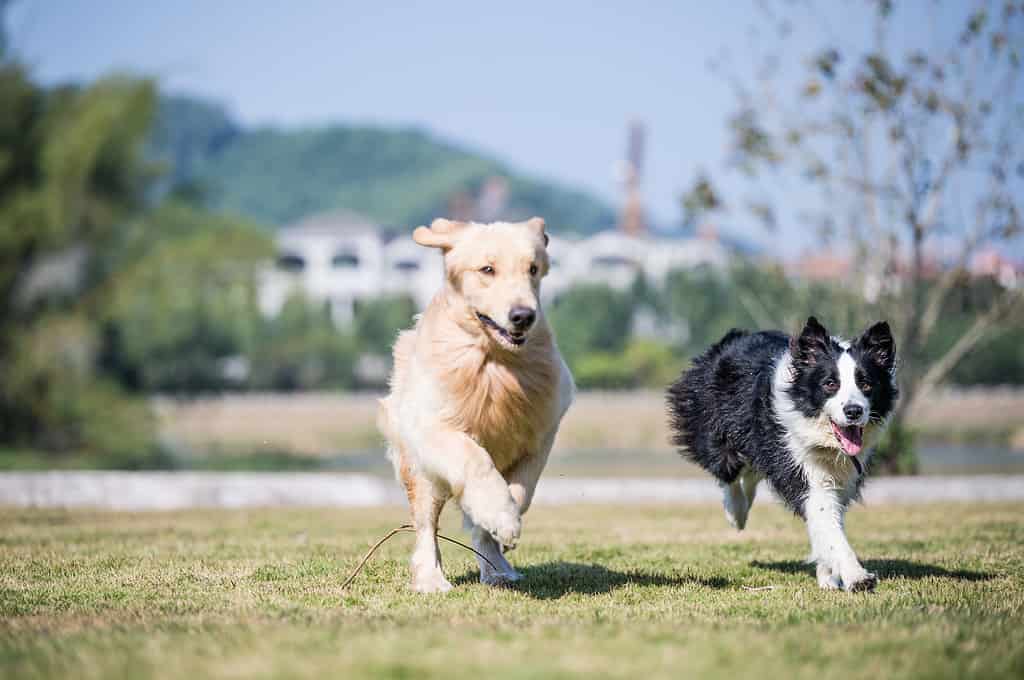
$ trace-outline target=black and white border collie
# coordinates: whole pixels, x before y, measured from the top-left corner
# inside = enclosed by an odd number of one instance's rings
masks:
[[[895,342],[887,322],[877,322],[852,343],[833,336],[812,316],[798,337],[792,338],[779,331],[755,332],[733,330],[699,357],[668,390],[667,400],[674,441],[682,454],[714,475],[722,487],[727,518],[739,531],[744,527],[759,481],[765,477],[788,507],[807,523],[811,547],[810,561],[817,563],[817,580],[822,589],[872,590],[878,579],[863,568],[844,534],[844,516],[851,501],[858,498],[873,444],[882,430],[897,400]]]

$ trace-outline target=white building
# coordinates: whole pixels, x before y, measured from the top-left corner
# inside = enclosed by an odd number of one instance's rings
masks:
[[[663,285],[669,272],[678,269],[691,269],[701,265],[724,268],[730,255],[719,241],[696,238],[638,237],[613,230],[606,230],[588,237],[575,239],[552,237],[549,246],[552,265],[543,285],[543,295],[547,300],[556,297],[569,288],[580,283],[602,283],[618,290],[627,289],[641,272],[656,288]]]
[[[442,264],[436,252],[417,246],[410,238],[393,238],[376,224],[351,213],[336,212],[308,217],[277,232],[277,256],[274,266],[264,273],[260,288],[260,307],[264,314],[275,315],[290,295],[300,292],[312,299],[329,302],[334,320],[340,323],[350,320],[356,303],[360,300],[389,295],[410,295],[420,308],[425,307],[442,277]]]
[[[409,295],[422,310],[441,285],[443,278],[442,258],[438,250],[421,247],[413,242],[410,229],[400,232],[390,232],[363,218],[343,211],[309,217],[277,232],[277,258],[274,266],[264,273],[260,290],[260,305],[264,314],[275,315],[289,296],[298,291],[313,299],[329,302],[335,321],[343,323],[351,319],[355,305],[361,300],[387,295]],[[705,265],[722,268],[728,261],[728,252],[716,239],[636,237],[614,231],[605,231],[586,238],[551,238],[549,249],[552,261],[551,270],[542,287],[545,300],[549,301],[573,286],[582,283],[603,283],[617,289],[625,289],[642,272],[654,286],[662,286],[669,271]]]

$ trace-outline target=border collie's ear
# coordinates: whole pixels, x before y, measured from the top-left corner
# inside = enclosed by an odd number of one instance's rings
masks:
[[[546,224],[544,219],[539,217],[533,217],[526,221],[526,225],[534,231],[542,236],[545,247],[548,245],[549,241],[548,235],[546,234],[545,229]]]
[[[801,333],[791,341],[791,352],[795,364],[802,366],[811,366],[817,363],[818,357],[828,352],[829,338],[828,331],[818,321],[815,317],[811,315],[807,321]]]
[[[876,323],[866,330],[856,342],[857,346],[861,348],[864,353],[871,356],[888,371],[892,372],[895,367],[895,344],[888,322],[882,321]]]
[[[428,247],[440,248],[445,251],[449,250],[454,244],[455,238],[459,232],[467,226],[465,222],[458,222],[442,218],[438,218],[433,221],[430,227],[422,226],[416,228],[413,233],[413,238],[416,243]]]

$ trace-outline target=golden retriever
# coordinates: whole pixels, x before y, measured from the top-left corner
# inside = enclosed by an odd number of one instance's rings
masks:
[[[439,515],[449,497],[458,501],[474,546],[491,564],[478,558],[481,583],[499,586],[522,578],[502,555],[519,540],[522,515],[528,508],[561,420],[574,396],[573,382],[539,304],[539,288],[549,267],[543,219],[533,218],[525,222],[480,224],[439,219],[414,231],[413,238],[420,245],[443,250],[446,282],[411,329],[400,333],[394,347],[394,363],[389,396],[381,400],[377,423],[389,444],[388,455],[408,496],[416,540],[411,562],[413,591],[444,592],[452,587],[443,574],[436,534]]]

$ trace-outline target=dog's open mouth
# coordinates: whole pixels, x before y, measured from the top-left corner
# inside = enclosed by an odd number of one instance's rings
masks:
[[[834,435],[838,441],[843,452],[850,456],[857,456],[861,451],[863,447],[863,427],[858,425],[841,426],[830,420]]]
[[[488,316],[477,312],[476,315],[483,324],[496,332],[502,339],[515,346],[519,346],[525,343],[527,338],[525,332],[510,332],[498,324]]]

